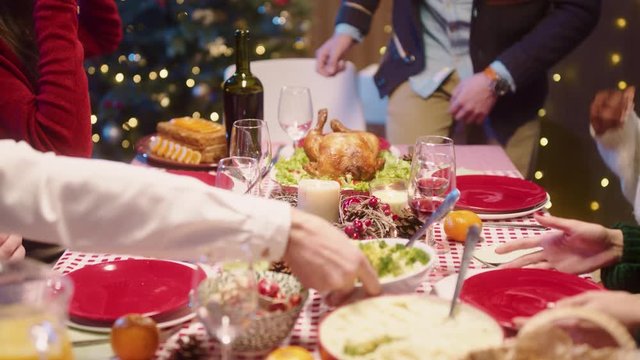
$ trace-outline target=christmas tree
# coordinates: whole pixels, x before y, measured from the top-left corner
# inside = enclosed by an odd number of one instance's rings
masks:
[[[251,30],[252,38],[253,60],[283,57],[298,57],[307,55],[309,40],[307,36],[310,26],[310,2],[301,0],[123,0],[118,5],[124,28],[124,38],[118,50],[109,56],[88,60],[85,65],[88,75],[91,95],[94,153],[98,157],[128,161],[135,152],[135,144],[141,137],[154,132],[157,122],[181,116],[201,117],[220,122],[222,113],[221,90],[224,68],[235,63],[233,30],[240,28]]]

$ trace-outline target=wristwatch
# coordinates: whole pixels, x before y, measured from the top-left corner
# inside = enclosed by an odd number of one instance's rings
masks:
[[[509,82],[505,79],[500,77],[497,73],[492,67],[489,66],[484,69],[483,74],[488,77],[491,81],[490,85],[490,89],[494,92],[495,95],[499,97],[504,95],[508,93],[511,89]]]

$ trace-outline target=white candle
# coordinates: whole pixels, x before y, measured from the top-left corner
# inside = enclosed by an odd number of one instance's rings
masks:
[[[381,202],[389,204],[391,211],[396,214],[400,214],[403,209],[408,206],[408,196],[406,190],[402,190],[387,188],[382,188],[384,189],[379,189],[372,192],[372,195],[380,199]]]
[[[339,218],[340,185],[338,182],[329,180],[303,179],[298,183],[298,209],[317,215],[331,222],[337,222]]]

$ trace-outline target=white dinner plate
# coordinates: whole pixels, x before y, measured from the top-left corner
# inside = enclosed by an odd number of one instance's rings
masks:
[[[483,246],[475,251],[473,255],[476,259],[486,264],[495,265],[495,266],[506,263],[510,262],[522,256],[540,251],[543,247],[537,247],[529,249],[517,250],[504,254],[497,254],[494,250],[498,247],[504,244],[493,244],[488,246]]]
[[[499,220],[508,219],[526,216],[532,214],[545,208],[545,207],[549,202],[550,198],[547,193],[547,201],[533,208],[513,213],[477,213],[481,220]]]
[[[106,334],[111,332],[111,327],[83,325],[71,321],[67,321],[67,325],[72,328],[79,330],[91,332],[96,333],[102,333]],[[193,311],[181,317],[163,322],[158,323],[157,325],[159,329],[164,329],[173,327],[186,322],[194,318],[196,315]]]
[[[448,300],[452,300],[455,290],[456,282],[458,278],[459,273],[454,273],[443,278],[435,283],[432,288],[432,293],[437,296],[444,299]],[[468,269],[465,275],[465,280],[472,276],[488,271],[494,270],[496,268],[484,268],[480,269]]]

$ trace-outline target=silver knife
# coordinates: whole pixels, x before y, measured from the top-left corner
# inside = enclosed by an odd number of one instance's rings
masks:
[[[281,152],[285,146],[284,145],[280,145],[278,149],[276,151],[269,164],[263,171],[257,179],[249,186],[245,192],[245,194],[250,193],[250,192],[256,185],[260,183],[262,179],[267,176],[278,160]]]

